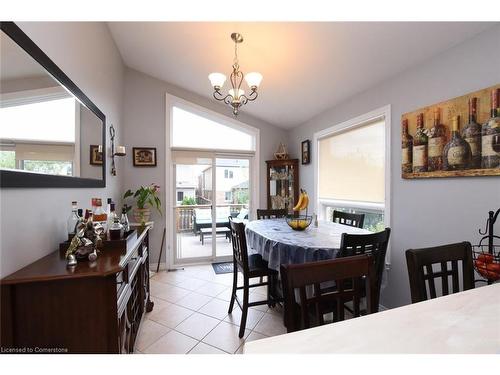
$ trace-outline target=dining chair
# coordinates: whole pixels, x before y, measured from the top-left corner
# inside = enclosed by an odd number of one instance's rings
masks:
[[[391,231],[390,228],[386,228],[385,230],[377,233],[367,234],[353,234],[343,233],[341,239],[340,249],[337,257],[346,257],[364,254],[368,254],[372,255],[374,271],[374,278],[375,280],[373,284],[374,289],[372,293],[374,297],[375,304],[374,309],[378,312],[380,297],[381,284],[385,265],[385,258]],[[363,291],[363,295],[367,293],[367,291]]]
[[[259,220],[263,219],[282,218],[286,217],[288,213],[287,209],[257,209],[257,219]]]
[[[359,214],[343,212],[335,210],[334,209],[333,216],[333,222],[337,222],[337,223],[350,226],[359,228],[363,228],[365,215],[363,214]]]
[[[230,229],[233,251],[233,283],[228,313],[231,314],[234,306],[235,300],[242,311],[239,335],[240,339],[244,335],[249,307],[267,304],[270,308],[279,300],[272,298],[272,288],[274,283],[277,278],[278,272],[268,268],[267,262],[263,260],[261,254],[248,254],[244,223],[234,221],[232,217],[229,217]],[[249,302],[249,293],[250,289],[259,286],[267,286],[267,299],[259,301]],[[241,272],[243,276],[243,286],[238,286],[238,272]],[[261,278],[260,283],[250,284],[250,278]],[[237,290],[243,290],[243,301],[240,301],[237,295]],[[267,275],[267,281],[263,283],[262,278]]]
[[[325,324],[324,313],[334,312],[334,321],[341,321],[345,319],[344,303],[348,301],[353,301],[354,313],[355,318],[360,315],[360,302],[363,290],[367,291],[366,299],[367,313],[375,312],[375,302],[371,293],[373,289],[371,285],[374,281],[372,265],[373,261],[370,255],[361,255],[345,258],[297,264],[281,265],[280,270],[285,300],[285,324],[288,333],[302,329],[306,329],[312,326]],[[336,283],[336,288],[332,290],[321,289],[319,284],[333,281]]]
[[[427,289],[429,290],[430,298],[432,299],[437,297],[435,279],[441,278],[441,291],[442,295],[446,295],[450,294],[449,278],[451,275],[452,283],[452,293],[456,293],[460,291],[459,280],[459,267],[458,262],[461,261],[462,286],[464,291],[474,288],[474,275],[472,255],[472,248],[469,242],[456,243],[433,247],[417,249],[410,249],[406,250],[406,258],[409,278],[412,303],[420,302],[429,299]],[[451,269],[447,268],[450,261]],[[439,264],[439,270],[435,271]]]

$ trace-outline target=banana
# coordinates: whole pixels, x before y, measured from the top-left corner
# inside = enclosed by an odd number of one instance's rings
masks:
[[[301,188],[301,193],[299,194],[299,198],[297,204],[293,207],[293,211],[299,211],[301,208],[303,202],[304,196],[303,190]]]
[[[309,199],[308,195],[306,191],[303,191],[303,196],[302,203],[300,207],[300,210],[304,210],[307,209],[309,203]]]

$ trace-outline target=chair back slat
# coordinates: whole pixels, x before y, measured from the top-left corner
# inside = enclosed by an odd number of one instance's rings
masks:
[[[283,218],[287,216],[288,212],[287,209],[257,209],[257,220],[266,219]]]
[[[348,213],[340,211],[334,210],[332,218],[334,223],[335,222],[341,224],[359,228],[363,228],[364,222],[365,214],[362,214]]]
[[[241,269],[245,273],[249,271],[248,260],[248,254],[246,238],[245,231],[245,223],[241,222],[234,221],[231,215],[229,218],[231,241],[233,249],[233,260]]]
[[[431,299],[434,298],[436,298],[436,291],[434,279],[435,278],[433,270],[432,265],[426,265],[426,279],[428,280],[429,286],[429,293],[431,297]]]
[[[311,318],[315,318],[315,324],[320,325],[324,324],[323,314],[328,311],[332,311],[331,307],[335,306],[335,321],[344,320],[344,302],[353,301],[355,311],[359,312],[359,308],[362,286],[368,290],[367,299],[372,299],[371,289],[374,281],[373,272],[373,259],[369,254],[344,258],[299,264],[281,265],[281,274],[285,299],[285,324],[289,332],[311,327]],[[336,287],[332,290],[331,288],[321,289],[320,284],[335,281]],[[372,301],[367,301],[368,313],[375,312]],[[297,302],[295,292],[297,288],[300,300]]]
[[[449,274],[447,267],[447,262],[441,262],[441,274],[442,272],[441,279],[441,286],[443,295],[448,295],[449,293],[448,280],[448,276],[451,275],[451,271]]]
[[[376,305],[375,308],[378,309],[382,279],[385,265],[385,258],[391,230],[387,227],[385,230],[377,233],[369,234],[353,234],[343,233],[341,239],[341,243],[338,257],[343,257],[364,254],[371,254],[374,264],[374,286],[375,288],[372,292],[374,295]]]
[[[459,279],[458,266],[458,262],[457,260],[453,260],[451,261],[452,265],[452,283],[453,293],[455,293],[459,292]]]
[[[435,282],[435,278],[441,278],[441,289],[442,295],[448,295],[450,291],[449,277],[451,276],[452,283],[451,288],[454,294],[460,291],[459,278],[459,267],[458,262],[462,263],[462,270],[463,290],[474,289],[474,274],[472,260],[472,248],[470,242],[462,242],[453,244],[421,249],[410,249],[406,251],[406,256],[412,301],[412,303],[423,301],[429,299],[426,291],[427,285],[429,289],[429,294],[431,299],[437,297]],[[440,272],[433,272],[433,265],[440,265]],[[451,269],[448,269],[448,262],[451,262]]]

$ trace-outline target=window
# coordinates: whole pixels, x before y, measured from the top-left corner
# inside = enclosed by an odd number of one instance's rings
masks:
[[[172,108],[172,138],[171,143],[173,147],[182,147],[202,149],[234,150],[251,151],[255,151],[255,137],[248,132],[241,125],[241,130],[229,126],[224,124],[224,120],[218,121],[214,121],[210,119],[210,115],[203,116],[193,112],[174,106]]]
[[[387,148],[389,144],[387,127],[388,109],[385,108],[331,128],[314,135],[317,141],[317,175],[318,210],[321,217],[326,220],[332,220],[333,210],[365,214],[364,228],[374,232],[382,231],[389,224],[387,208],[387,202],[389,183],[386,173],[389,169]]]
[[[230,191],[226,191],[225,194],[224,198],[226,202],[228,202],[232,201],[232,192]]]
[[[73,176],[73,165],[72,161],[45,160],[22,160],[22,169],[28,171],[46,174]]]
[[[77,151],[75,144],[77,129],[76,117],[79,112],[78,102],[61,88],[21,91],[2,95],[2,106],[0,110],[0,139],[2,143],[0,147],[0,168],[24,170],[37,173],[70,176],[75,174],[74,165]]]
[[[228,179],[232,179],[233,177],[233,171],[227,170],[228,169],[224,170],[224,178]]]
[[[0,168],[5,169],[15,169],[16,167],[15,155],[15,151],[7,150],[0,150]]]
[[[180,191],[178,192],[177,193],[177,200],[178,202],[182,202],[184,198],[184,192]]]
[[[26,142],[32,141],[41,142],[75,143],[75,127],[67,124],[75,124],[75,99],[71,97],[61,99],[36,102],[27,104],[4,107],[0,109],[0,123],[4,124],[0,129],[0,138],[3,140],[21,141]],[[57,112],[57,116],[52,115]]]

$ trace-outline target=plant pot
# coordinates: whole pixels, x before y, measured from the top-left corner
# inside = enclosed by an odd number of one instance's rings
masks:
[[[134,208],[134,213],[133,211],[135,221],[142,224],[149,221],[151,213],[151,212],[150,208]]]

